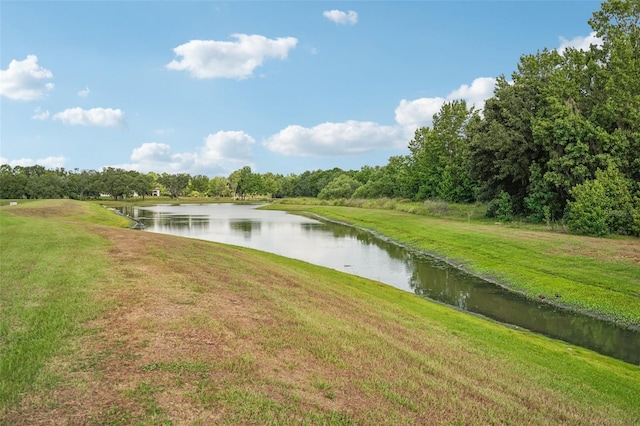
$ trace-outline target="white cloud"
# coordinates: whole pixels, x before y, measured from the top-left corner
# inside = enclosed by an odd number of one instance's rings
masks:
[[[135,163],[128,164],[114,165],[114,167],[138,171],[146,173],[152,171],[160,173],[175,173],[192,172],[194,164],[193,154],[188,154],[173,153],[170,146],[168,144],[153,142],[143,143],[140,147],[133,149],[130,159]]]
[[[169,145],[162,143],[150,142],[152,143],[143,143],[139,148],[135,148],[130,156],[131,160],[138,162],[155,162],[170,161],[172,158],[171,149]]]
[[[38,65],[38,59],[36,55],[28,55],[25,60],[19,61],[14,59],[10,63],[8,69],[4,70],[0,70],[0,95],[4,96],[10,99],[27,101],[39,99],[43,97],[45,92],[53,89],[54,83],[47,83],[44,81],[53,78],[52,72]]]
[[[50,114],[48,110],[44,111],[39,107],[37,107],[34,111],[34,116],[33,114],[32,119],[37,120],[46,120],[49,118]]]
[[[471,85],[462,84],[458,89],[451,92],[444,98],[440,97],[422,98],[411,100],[402,99],[395,111],[395,118],[397,123],[405,128],[406,134],[412,135],[417,128],[432,125],[433,115],[438,112],[445,102],[455,100],[465,100],[468,106],[473,106],[479,110],[483,109],[485,101],[492,96],[496,81],[494,78],[486,77],[475,78]]]
[[[126,121],[124,112],[120,109],[104,108],[94,108],[87,110],[77,107],[64,110],[53,115],[53,119],[62,121],[64,124],[73,125],[99,126],[104,127],[122,127],[126,126]]]
[[[351,11],[346,12],[339,10],[330,10],[328,11],[324,11],[323,14],[324,17],[337,24],[348,25],[355,25],[358,21],[358,15],[355,11]]]
[[[359,154],[379,149],[390,149],[404,148],[418,127],[431,126],[433,115],[437,113],[445,102],[460,99],[464,99],[470,107],[472,105],[479,109],[483,108],[485,100],[492,96],[496,79],[482,77],[476,79],[469,85],[462,85],[444,97],[421,98],[413,100],[401,100],[395,111],[396,125],[386,126],[373,122],[355,121],[351,120],[339,123],[328,122],[309,128],[293,124],[268,138],[264,143],[265,147],[271,151],[290,156],[312,156],[317,157]]]
[[[479,77],[474,80],[470,86],[465,84],[462,85],[447,96],[447,100],[457,100],[461,99],[465,100],[468,106],[473,106],[480,111],[484,108],[484,104],[486,100],[493,96],[493,92],[496,84],[496,79],[491,77]]]
[[[587,36],[577,36],[570,40],[563,37],[559,37],[560,45],[557,50],[561,54],[568,48],[574,48],[578,50],[588,51],[591,44],[598,46],[602,46],[603,40],[596,36],[596,32],[592,32]]]
[[[214,134],[209,134],[205,140],[205,146],[201,149],[198,158],[198,162],[206,164],[227,161],[248,161],[252,159],[252,153],[251,149],[255,142],[254,138],[247,134],[241,131],[220,131]]]
[[[438,96],[432,98],[421,98],[409,101],[409,100],[402,99],[395,111],[395,119],[397,123],[405,128],[408,135],[410,135],[419,127],[431,125],[433,115],[439,111],[442,106],[447,100]]]
[[[241,131],[220,131],[214,134],[209,134],[204,140],[204,145],[193,152],[173,153],[169,144],[153,142],[143,144],[133,150],[130,158],[134,163],[116,166],[118,167],[146,172],[153,171],[157,172],[198,174],[203,173],[209,175],[226,175],[246,165],[252,166],[253,157],[252,150],[255,140],[249,135]]]
[[[397,126],[386,126],[375,123],[349,120],[341,123],[328,122],[309,128],[296,125],[289,126],[267,139],[263,144],[271,151],[290,156],[312,156],[316,157],[358,154],[386,148],[398,148],[407,143]]]
[[[86,88],[81,90],[76,94],[80,97],[84,98],[88,97],[90,93],[90,89],[88,87],[84,87]]]
[[[37,165],[42,166],[48,169],[52,169],[59,168],[63,167],[67,160],[64,156],[52,156],[48,157],[34,160],[30,158],[23,158],[9,161],[8,159],[4,158],[0,158],[0,164],[8,164],[12,167],[20,166],[27,167]]]
[[[183,59],[173,61],[166,65],[169,70],[188,71],[192,77],[201,79],[220,78],[227,78],[244,79],[250,77],[256,68],[262,65],[265,59],[269,58],[286,59],[289,51],[296,46],[298,39],[291,37],[272,39],[259,35],[233,34],[232,36],[237,41],[192,40],[173,49],[174,53]]]

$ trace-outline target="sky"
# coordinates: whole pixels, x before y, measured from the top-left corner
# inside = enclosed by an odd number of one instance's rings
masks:
[[[343,2],[300,1],[0,1],[0,164],[86,170],[116,167],[143,172],[204,174],[210,177],[225,176],[247,165],[256,173],[298,174],[308,171],[338,167],[347,170],[386,164],[391,156],[407,154],[409,142],[417,128],[431,125],[432,117],[447,100],[463,99],[480,110],[493,91],[496,76],[511,76],[521,56],[545,49],[581,48],[597,41],[587,22],[601,3],[589,1],[369,1]]]

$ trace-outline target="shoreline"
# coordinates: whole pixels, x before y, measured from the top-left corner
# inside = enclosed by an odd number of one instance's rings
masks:
[[[540,298],[513,287],[507,283],[476,272],[472,269],[455,262],[451,259],[430,251],[399,242],[388,236],[366,227],[361,227],[342,221],[334,220],[318,214],[312,213],[308,216],[321,220],[346,226],[353,227],[359,230],[367,232],[382,240],[396,245],[405,249],[413,254],[422,255],[441,261],[469,275],[480,279],[531,301],[543,303],[568,312],[588,316],[615,325],[621,328],[631,330],[640,333],[640,324],[633,324],[621,322],[612,317],[592,311],[582,310],[571,305],[559,303],[555,300],[550,298]],[[450,305],[427,296],[420,296],[426,298],[431,301],[455,308],[457,310],[488,319],[515,329],[525,329],[513,324],[499,321],[482,314],[458,308],[454,305]]]
[[[295,214],[299,214],[334,223],[353,227],[371,234],[380,239],[399,246],[417,255],[424,255],[445,263],[465,273],[483,280],[512,293],[523,297],[531,301],[543,303],[558,309],[573,313],[588,316],[612,324],[620,328],[640,332],[640,321],[634,322],[618,318],[614,315],[583,308],[574,304],[560,302],[554,298],[544,296],[540,293],[528,292],[515,286],[506,279],[499,279],[486,273],[479,272],[473,268],[466,265],[462,262],[437,252],[400,241],[375,229],[342,220],[335,219],[306,209],[315,206],[299,205],[293,209],[288,208],[292,205],[271,204],[271,209],[283,210]]]

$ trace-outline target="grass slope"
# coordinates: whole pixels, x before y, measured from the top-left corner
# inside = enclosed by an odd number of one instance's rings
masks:
[[[19,208],[0,208],[2,254],[0,316],[2,323],[0,338],[0,423],[14,425],[51,424],[406,424],[638,424],[640,420],[640,368],[575,347],[524,332],[512,330],[374,282],[297,261],[251,250],[101,225],[105,210],[75,202],[45,201]]]
[[[516,291],[522,292],[533,298],[542,298],[581,311],[612,319],[622,324],[640,326],[640,240],[631,237],[595,238],[492,224],[422,216],[398,211],[325,206],[275,204],[269,207],[295,212],[309,212],[381,233],[397,241],[442,257],[475,273],[494,280]]]

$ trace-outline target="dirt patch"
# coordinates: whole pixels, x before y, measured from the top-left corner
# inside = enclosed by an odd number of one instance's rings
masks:
[[[550,254],[559,255],[582,256],[604,261],[618,261],[629,262],[635,265],[640,265],[640,240],[629,238],[621,238],[617,239],[609,238],[597,238],[581,237],[578,239],[574,237],[565,243],[559,248],[548,252]]]
[[[38,218],[60,218],[82,214],[83,210],[82,204],[77,202],[70,202],[67,200],[40,200],[36,201],[31,201],[27,203],[20,203],[17,205],[3,208],[18,216]]]

